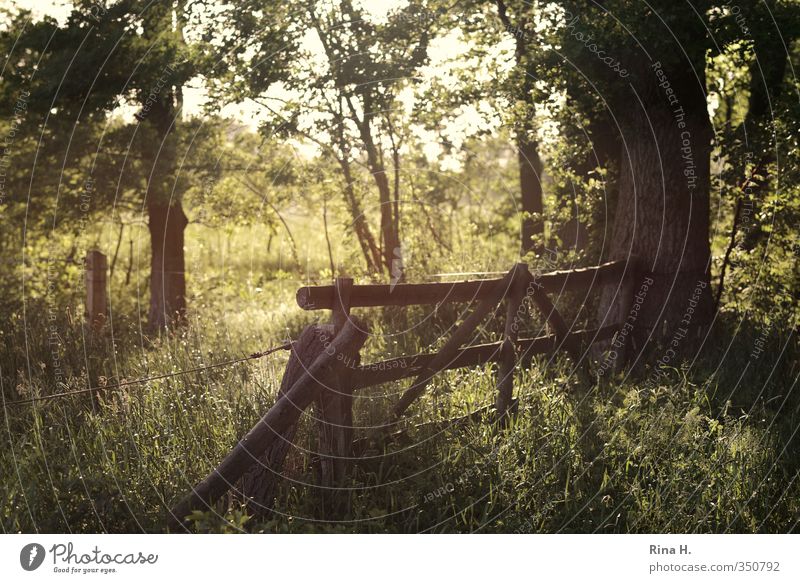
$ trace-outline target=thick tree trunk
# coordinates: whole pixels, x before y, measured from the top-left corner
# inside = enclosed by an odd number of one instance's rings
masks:
[[[635,315],[633,338],[638,351],[648,337],[677,339],[679,344],[699,327],[708,323],[712,314],[710,278],[709,211],[709,171],[712,133],[706,106],[703,71],[693,71],[684,63],[662,71],[651,64],[642,63],[632,86],[637,89],[626,106],[620,108],[623,130],[619,193],[610,248],[610,259],[615,260],[637,256],[653,281],[647,287],[644,303]],[[616,286],[607,286],[601,297],[599,320],[607,324],[624,321],[630,315]],[[665,78],[674,92],[671,101],[663,85]]]
[[[148,205],[148,225],[151,243],[151,264],[149,325],[154,330],[160,330],[180,322],[185,317],[186,309],[185,259],[184,250],[184,234],[188,221],[179,202],[171,206],[159,204]]]
[[[153,133],[145,132],[142,147],[148,160],[152,165],[149,170],[148,191],[146,196],[151,249],[150,299],[149,324],[151,331],[160,331],[182,322],[186,311],[186,294],[184,248],[184,233],[188,220],[182,208],[175,178],[176,158],[176,140],[175,133],[179,115],[175,105],[177,87],[163,90],[151,104],[144,103],[139,119],[145,126],[149,126]],[[157,147],[153,147],[150,139],[157,140]]]
[[[521,224],[521,249],[522,255],[541,246],[541,241],[536,242],[536,238],[541,236],[543,232],[542,214],[543,210],[543,203],[541,179],[543,168],[538,152],[538,144],[532,137],[533,129],[527,128],[518,134],[518,157],[520,180],[521,208],[524,214]]]

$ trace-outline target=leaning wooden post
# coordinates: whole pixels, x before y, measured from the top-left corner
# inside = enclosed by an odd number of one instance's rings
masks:
[[[526,284],[530,277],[527,264],[519,263],[512,268],[512,277],[508,295],[506,301],[506,317],[504,337],[500,352],[498,371],[496,410],[497,418],[502,419],[507,413],[513,398],[513,379],[516,366],[516,345],[521,318],[520,309],[522,308]]]
[[[251,514],[258,517],[266,517],[273,505],[274,496],[281,474],[282,466],[292,444],[299,424],[299,420],[288,426],[260,456],[243,475],[233,493],[234,498],[246,503]],[[325,349],[325,340],[333,337],[333,325],[310,325],[305,328],[297,340],[293,342],[290,355],[278,393],[279,401]]]
[[[319,482],[323,489],[321,514],[326,518],[333,518],[346,511],[346,501],[339,496],[337,490],[343,483],[346,477],[352,451],[353,431],[352,395],[353,389],[350,382],[350,373],[361,363],[357,352],[340,367],[328,386],[323,387],[317,399],[315,407],[317,411],[319,436],[318,441],[320,459],[319,474]],[[335,293],[332,317],[332,326],[335,336],[341,333],[350,318],[350,296],[353,283],[353,278],[337,278],[334,285]]]
[[[262,455],[292,424],[296,423],[300,415],[316,398],[322,385],[329,384],[340,366],[361,348],[367,337],[365,324],[350,318],[340,334],[336,335],[331,342],[325,341],[325,349],[293,384],[290,388],[211,473],[171,510],[170,522],[173,526],[182,524],[188,515],[195,509],[208,508],[230,489]]]
[[[87,253],[85,261],[86,273],[85,277],[86,285],[86,319],[87,323],[93,331],[98,332],[103,326],[107,318],[107,257],[98,250],[91,250]]]

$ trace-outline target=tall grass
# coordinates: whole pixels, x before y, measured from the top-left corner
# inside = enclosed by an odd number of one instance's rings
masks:
[[[563,357],[543,357],[515,374],[520,413],[502,430],[488,424],[440,425],[492,402],[496,384],[492,366],[439,374],[405,423],[406,437],[355,463],[344,496],[349,511],[340,522],[325,522],[319,515],[320,490],[314,485],[314,423],[307,414],[287,463],[272,517],[258,521],[224,500],[214,511],[195,515],[195,531],[324,532],[785,532],[796,529],[800,508],[797,377],[798,341],[775,330],[768,337],[769,348],[754,362],[751,349],[758,331],[729,319],[720,322],[698,357],[655,385],[645,383],[648,371],[600,382]],[[136,294],[125,290],[120,270],[112,280],[113,319],[101,335],[90,335],[80,323],[78,295],[63,300],[54,322],[32,308],[9,319],[4,329],[0,373],[4,405],[0,449],[0,515],[4,532],[164,532],[168,508],[211,470],[275,400],[287,354],[281,352],[261,360],[134,385],[122,390],[67,397],[30,405],[10,406],[10,401],[193,368],[264,349],[293,336],[321,314],[305,313],[295,307],[293,294],[300,281],[279,259],[254,262],[245,249],[256,244],[258,233],[232,233],[229,255],[226,240],[195,234],[187,250],[193,269],[190,325],[174,335],[150,338],[142,334]],[[365,362],[434,348],[462,313],[457,307],[434,314],[423,308],[361,312],[373,331],[362,356]],[[360,392],[356,400],[356,424],[366,427],[381,423],[403,386],[397,383]],[[50,327],[58,330],[57,353],[64,383],[56,386]],[[476,335],[476,341],[493,339],[499,329],[491,322]],[[312,279],[320,277],[324,264],[308,271]]]

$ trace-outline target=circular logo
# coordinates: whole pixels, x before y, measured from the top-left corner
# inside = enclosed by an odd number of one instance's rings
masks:
[[[20,553],[20,563],[23,569],[27,571],[32,571],[40,567],[44,560],[45,556],[45,550],[43,546],[37,543],[30,543],[23,547]]]

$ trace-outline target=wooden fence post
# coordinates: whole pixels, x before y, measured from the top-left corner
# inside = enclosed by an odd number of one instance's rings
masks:
[[[351,373],[361,363],[357,352],[351,356],[351,360],[342,364],[328,386],[323,387],[315,404],[318,419],[319,483],[323,490],[322,495],[321,514],[323,518],[334,519],[347,511],[347,500],[338,490],[343,484],[346,478],[352,453],[353,433],[353,387],[350,381]],[[354,279],[341,277],[335,280],[335,296],[332,311],[332,324],[334,337],[341,333],[350,318],[350,295]]]
[[[85,277],[86,285],[86,316],[87,324],[96,332],[102,328],[107,318],[107,269],[108,265],[106,256],[98,250],[91,250],[87,253],[85,261],[86,273]]]
[[[506,318],[503,343],[501,347],[498,370],[496,409],[497,418],[502,420],[507,413],[513,398],[513,379],[517,360],[515,346],[518,338],[519,324],[521,320],[519,312],[523,303],[526,283],[530,277],[527,264],[517,263],[513,269],[513,273],[508,295],[506,301]]]

